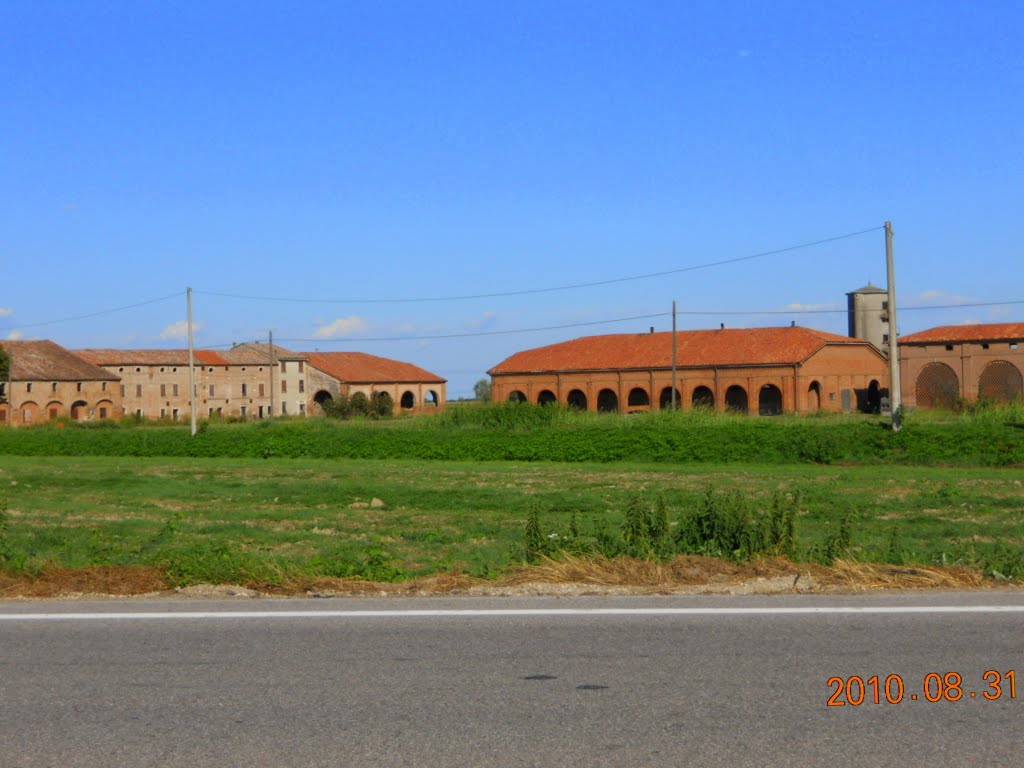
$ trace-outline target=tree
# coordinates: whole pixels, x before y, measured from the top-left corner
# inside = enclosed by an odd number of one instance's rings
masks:
[[[2,346],[0,346],[0,403],[6,403],[6,387],[10,373],[10,358]]]
[[[474,395],[476,399],[482,402],[490,402],[491,398],[491,382],[487,379],[480,379],[473,386]]]

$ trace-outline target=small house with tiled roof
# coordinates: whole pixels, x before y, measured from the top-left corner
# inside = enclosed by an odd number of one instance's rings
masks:
[[[980,399],[1000,403],[1018,403],[1024,401],[1024,323],[983,324],[942,326],[899,337],[898,341],[903,402],[906,407],[953,408],[961,401],[974,402]]]
[[[11,359],[8,380],[0,383],[6,403],[0,403],[0,425],[23,426],[66,416],[76,420],[88,420],[118,417],[121,413],[121,401],[118,376],[77,355],[49,340],[27,341],[23,340],[5,340],[0,345]]]
[[[876,410],[888,387],[887,360],[874,345],[866,341],[802,327],[786,327],[684,331],[675,334],[675,402],[684,409],[700,407],[768,415],[790,412]],[[670,407],[673,400],[673,335],[669,332],[591,336],[519,352],[490,369],[493,398],[544,404],[556,402],[584,410],[631,412]]]
[[[313,393],[313,401],[318,404],[343,395],[351,396],[359,391],[369,398],[379,392],[387,392],[398,409],[407,412],[443,409],[446,403],[446,380],[414,364],[359,352],[311,352],[305,354],[310,370],[310,388]]]

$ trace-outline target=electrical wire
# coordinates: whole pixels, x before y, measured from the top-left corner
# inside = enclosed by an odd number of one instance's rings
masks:
[[[245,295],[196,289],[195,293],[213,297],[270,302],[333,304],[423,303],[432,302],[445,302],[508,297],[555,292],[596,287],[667,276],[743,262],[839,241],[882,230],[883,226],[871,228],[778,249],[727,259],[656,272],[567,285],[511,291],[437,297],[377,298],[346,298],[324,299]]]
[[[127,310],[158,303],[175,298],[179,298],[185,295],[185,291],[180,291],[173,294],[136,303],[76,316],[69,317],[33,323],[5,326],[0,329],[6,331],[40,327],[94,318]]]

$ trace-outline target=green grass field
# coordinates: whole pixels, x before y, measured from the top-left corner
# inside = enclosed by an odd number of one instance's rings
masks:
[[[739,491],[761,509],[769,507],[774,492],[799,493],[796,559],[810,558],[846,516],[852,523],[851,558],[876,562],[896,560],[908,564],[961,564],[1006,577],[1024,579],[1024,473],[1015,468],[745,464],[583,463],[318,459],[262,459],[3,456],[0,467],[0,569],[29,575],[51,566],[156,565],[176,584],[279,582],[297,576],[328,576],[391,580],[455,570],[478,576],[497,576],[522,558],[526,519],[537,508],[545,535],[565,536],[574,514],[583,530],[618,529],[632,497],[664,498],[673,523],[698,505],[706,487]],[[382,507],[369,506],[374,497],[384,502]]]

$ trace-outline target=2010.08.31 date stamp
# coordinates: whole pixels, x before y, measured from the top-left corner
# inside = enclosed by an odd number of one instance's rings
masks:
[[[827,700],[827,707],[858,706],[865,704],[897,704],[908,701],[921,701],[936,703],[941,701],[954,702],[976,699],[991,701],[1017,699],[1015,669],[1003,672],[990,668],[981,675],[978,686],[965,684],[963,677],[959,672],[931,672],[926,674],[921,681],[911,681],[911,690],[902,675],[891,674],[883,678],[877,675],[866,678],[856,675],[844,678],[836,676],[828,678],[826,685],[831,692]]]

